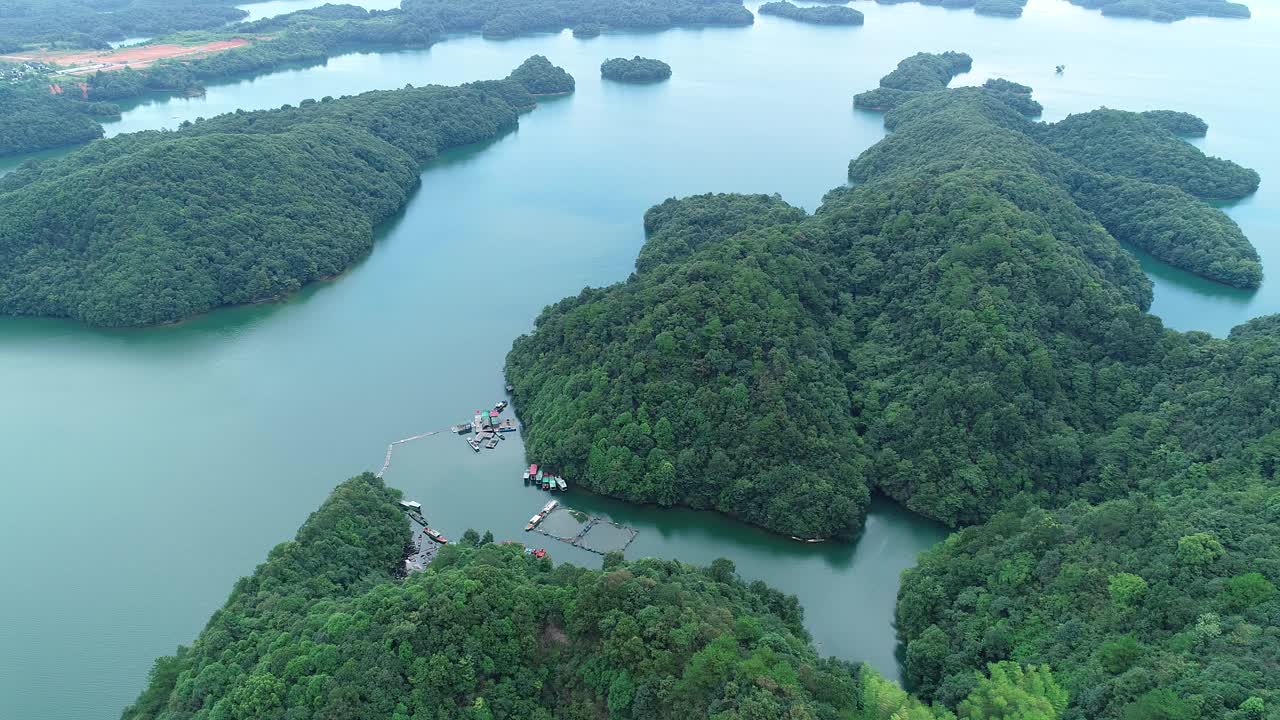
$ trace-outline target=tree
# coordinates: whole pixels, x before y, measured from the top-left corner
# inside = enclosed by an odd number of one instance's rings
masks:
[[[1053,720],[1067,707],[1067,693],[1054,680],[1048,666],[1028,666],[1024,668],[1016,663],[1005,661],[988,665],[988,678],[979,674],[977,686],[957,708],[958,717],[973,720]]]
[[[1118,573],[1108,578],[1108,589],[1113,602],[1124,607],[1133,607],[1138,604],[1147,591],[1148,585],[1144,579],[1132,573]]]

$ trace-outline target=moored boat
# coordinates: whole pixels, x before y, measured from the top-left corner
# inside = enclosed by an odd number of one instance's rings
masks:
[[[433,540],[441,544],[447,544],[447,539],[439,532],[429,527],[424,529],[425,534]]]

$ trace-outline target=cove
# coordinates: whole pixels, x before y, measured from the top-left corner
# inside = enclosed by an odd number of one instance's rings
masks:
[[[852,93],[869,88],[902,57],[918,51],[963,50],[975,56],[975,71],[954,81],[966,85],[996,74],[1034,86],[1049,120],[1102,105],[1136,110],[1165,107],[1198,113],[1211,124],[1203,149],[1256,168],[1265,178],[1258,194],[1229,209],[1259,249],[1269,278],[1254,295],[1217,294],[1155,267],[1157,312],[1173,327],[1223,332],[1246,318],[1280,309],[1280,251],[1275,247],[1280,151],[1270,141],[1276,101],[1256,69],[1280,62],[1280,13],[1260,5],[1251,21],[1189,20],[1169,26],[1110,19],[1057,0],[1032,0],[1024,19],[1006,20],[915,5],[857,5],[868,17],[863,28],[815,27],[762,16],[754,27],[614,35],[579,42],[565,33],[494,42],[467,36],[415,52],[354,52],[318,65],[210,86],[205,98],[148,98],[107,128],[109,134],[175,126],[183,120],[373,89],[502,77],[531,53],[545,54],[579,79],[575,95],[548,100],[514,132],[485,146],[455,151],[422,172],[422,185],[403,212],[381,229],[374,253],[340,278],[310,287],[287,302],[220,311],[176,326],[137,331],[100,331],[57,320],[0,319],[0,448],[6,461],[0,489],[0,571],[7,578],[0,607],[0,717],[109,718],[136,696],[152,658],[191,640],[234,583],[295,530],[335,484],[351,474],[380,467],[387,441],[452,424],[501,397],[503,356],[543,306],[581,289],[625,279],[643,240],[642,211],[667,197],[712,191],[773,192],[812,211],[825,191],[844,182],[847,161],[883,136],[880,116],[851,110]],[[894,673],[892,610],[899,572],[945,531],[879,501],[858,544],[803,546],[711,514],[635,507],[570,492],[569,503],[640,528],[629,556],[659,555],[697,562],[728,556],[747,579],[763,579],[799,596],[820,649]],[[397,449],[387,481],[424,503],[426,515],[449,535],[474,526],[514,540],[545,496],[521,486],[518,439],[478,456],[447,434]],[[623,86],[599,81],[601,60],[638,54],[670,62],[675,75],[660,86]],[[555,541],[541,542],[557,561],[599,562]]]

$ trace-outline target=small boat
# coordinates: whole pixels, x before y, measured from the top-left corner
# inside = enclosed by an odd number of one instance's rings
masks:
[[[480,442],[473,438],[466,440],[473,450],[478,453],[481,448]]]
[[[526,531],[530,531],[544,518],[544,514],[537,514],[532,517],[529,521],[526,527]]]
[[[495,403],[494,407],[494,411],[500,413],[506,409],[509,405],[507,401],[502,400]]]
[[[447,544],[447,539],[439,532],[429,527],[425,528],[425,532],[432,540],[441,544]]]
[[[505,391],[510,394],[514,391],[514,387],[512,384],[508,383],[505,387]]]
[[[562,478],[557,478],[556,482],[560,491],[562,492],[567,491],[567,485],[566,481]]]
[[[541,486],[543,490],[549,490],[551,486],[553,478],[549,475],[544,475],[541,480]]]
[[[532,554],[534,558],[540,559],[544,558],[548,552],[544,549],[541,548],[536,550]]]
[[[554,500],[550,500],[544,507],[540,513],[544,516],[549,513],[558,505],[558,501]]]
[[[495,449],[499,442],[498,438],[491,438],[485,446],[489,449]]]
[[[456,434],[464,434],[472,430],[472,423],[465,423],[463,424],[454,425],[450,427],[450,431]]]
[[[528,471],[525,471],[522,476],[523,484],[528,485],[530,478]]]
[[[511,418],[507,418],[502,421],[497,428],[498,432],[503,433],[515,432],[517,428],[515,421]]]

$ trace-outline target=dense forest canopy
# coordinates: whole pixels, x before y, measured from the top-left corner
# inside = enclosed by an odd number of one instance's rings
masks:
[[[38,81],[15,83],[0,83],[0,157],[87,142],[102,137],[104,132],[96,118],[106,118],[119,115],[119,108],[107,103],[90,103],[51,93],[48,84]]]
[[[291,540],[276,547],[250,577],[242,579],[193,644],[155,662],[148,685],[123,716],[125,720],[306,720],[310,718],[388,718],[392,720],[576,720],[590,718],[760,720],[943,720],[1001,718],[1000,708],[1034,709],[1036,720],[1054,720],[1066,704],[1066,694],[1047,667],[997,663],[974,674],[973,690],[951,708],[926,705],[867,668],[819,657],[804,629],[798,601],[758,581],[745,584],[723,558],[704,568],[654,559],[625,562],[619,553],[606,557],[601,571],[534,558],[516,543],[498,544],[482,539],[446,545],[425,571],[403,578],[399,565],[409,539],[409,524],[395,505],[401,495],[367,473],[340,485]]]
[[[1162,126],[1166,129],[1178,135],[1189,137],[1202,137],[1206,135],[1208,130],[1208,124],[1202,119],[1189,113],[1167,110],[1154,110],[1141,113],[1145,118]]]
[[[625,82],[653,82],[668,79],[672,73],[671,66],[660,60],[642,57],[638,55],[630,59],[624,58],[614,58],[606,60],[601,66],[601,76],[607,79]]]
[[[235,7],[243,0],[0,0],[0,52],[35,43],[59,43],[79,47],[107,48],[110,41],[131,37],[159,35],[179,30],[214,28],[245,17],[248,13]]]
[[[515,70],[511,73],[508,79],[519,83],[534,95],[554,95],[570,93],[575,90],[575,80],[566,70],[552,64],[544,55],[534,55],[527,59]]]
[[[1108,227],[1204,274],[1258,266],[1251,247],[1225,215],[1178,188],[1150,181],[1176,174],[1166,167],[1134,168],[1119,154],[1110,176],[1048,149],[1054,127],[1032,122],[1001,98],[1014,88],[921,91],[885,117],[893,132],[850,165],[855,188],[832,191],[812,218],[768,196],[704,196],[666,202],[646,215],[647,240],[632,278],[612,287],[585,291],[544,310],[533,333],[517,340],[507,360],[530,457],[599,492],[639,501],[713,508],[789,535],[823,537],[857,531],[871,485],[917,512],[957,525],[981,522],[1022,494],[1052,505],[1094,495],[1108,474],[1101,453],[1121,419],[1151,401],[1168,355],[1190,341],[1146,314],[1151,286]],[[1266,421],[1204,418],[1220,427],[1181,425],[1201,460],[1220,452],[1202,438],[1238,430],[1241,438],[1266,431]],[[1157,191],[1149,204],[1127,209],[1107,206],[1103,199],[1133,189]],[[1137,129],[1158,134],[1151,146],[1183,142],[1162,128],[1130,112]],[[923,80],[894,80],[902,89],[943,82],[946,69]],[[1182,154],[1161,152],[1155,156],[1180,163]]]
[[[1172,227],[1182,219],[1223,219],[1189,210],[1239,178],[1239,168],[1183,151],[1162,117],[1106,110],[1056,126],[1033,123],[1002,98],[1027,92],[999,80],[984,87],[918,92],[885,116],[892,133],[850,165],[855,187],[833,190],[812,217],[768,196],[703,196],[667,201],[646,214],[647,242],[628,281],[561,301],[543,311],[533,333],[515,341],[507,363],[530,454],[594,490],[634,500],[715,508],[785,533],[826,535],[856,529],[861,515],[844,516],[872,486],[920,513],[968,527],[931,551],[905,577],[896,608],[910,690],[900,717],[929,718],[952,709],[961,717],[1061,717],[1077,720],[1250,720],[1274,717],[1280,702],[1280,640],[1272,630],[1280,613],[1280,315],[1253,320],[1224,339],[1167,330],[1149,313],[1150,285],[1110,231],[1119,216],[1142,232],[1169,231],[1170,250],[1231,258],[1232,245],[1204,245],[1204,226]],[[1096,197],[1130,193],[1139,213],[1108,207]],[[1151,162],[1105,147],[1111,141],[1145,147]],[[1005,687],[1037,688],[1033,697],[987,691],[996,678]],[[1035,669],[1048,665],[1056,676],[1042,682]]]
[[[1262,274],[1256,251],[1230,217],[1200,200],[1238,199],[1255,192],[1261,179],[1256,172],[1231,162],[1206,155],[1174,134],[1169,125],[1188,133],[1204,122],[1188,114],[1165,111],[1136,113],[1105,109],[1073,115],[1055,124],[1033,123],[1019,116],[1037,116],[1042,109],[1028,87],[1002,78],[988,80],[979,88],[961,88],[950,93],[938,93],[956,74],[970,68],[971,59],[962,53],[918,54],[907,59],[881,81],[881,88],[854,96],[855,107],[887,110],[885,125],[896,132],[910,126],[910,120],[921,115],[954,126],[956,132],[971,132],[976,123],[994,123],[1010,132],[1003,138],[990,138],[989,143],[1020,149],[1031,157],[1036,170],[1055,180],[1118,239],[1131,243],[1176,266],[1223,283],[1245,288],[1259,286]],[[937,129],[931,124],[922,131],[888,139],[867,152],[850,171],[854,181],[890,160],[908,168],[904,154],[918,154],[920,162],[931,162],[951,145],[936,145],[923,134]],[[965,154],[986,152],[979,144]]]
[[[865,21],[862,13],[851,8],[839,5],[801,7],[783,0],[762,4],[758,9],[759,13],[765,15],[774,15],[812,24],[833,25],[861,25]]]
[[[97,326],[146,325],[181,319],[216,307],[276,298],[313,280],[339,273],[371,250],[374,227],[399,209],[418,180],[419,167],[445,149],[492,138],[516,126],[517,113],[535,104],[527,86],[513,80],[474,83],[454,88],[434,86],[368,93],[268,111],[232,113],[171,130],[136,133],[98,142],[62,159],[28,165],[0,181],[0,313],[74,318]],[[562,81],[564,77],[536,60],[533,65]],[[540,85],[542,73],[526,80]]]
[[[1164,121],[1152,120],[1147,115],[1114,110],[1103,109],[1072,115],[1047,127],[1042,139],[1049,148],[1085,166],[1098,171],[1173,186],[1205,200],[1227,200],[1241,198],[1256,191],[1260,181],[1258,173],[1229,161],[1206,156],[1197,147],[1178,140],[1166,126],[1169,116],[1160,116]]]
[[[858,94],[854,99],[855,107],[868,110],[885,111],[897,106],[923,92],[930,92],[944,89],[955,76],[969,71],[972,66],[972,58],[964,53],[949,51],[939,54],[921,52],[901,61],[893,71],[881,78],[878,88]],[[997,87],[997,91],[1004,91],[1003,87]]]

